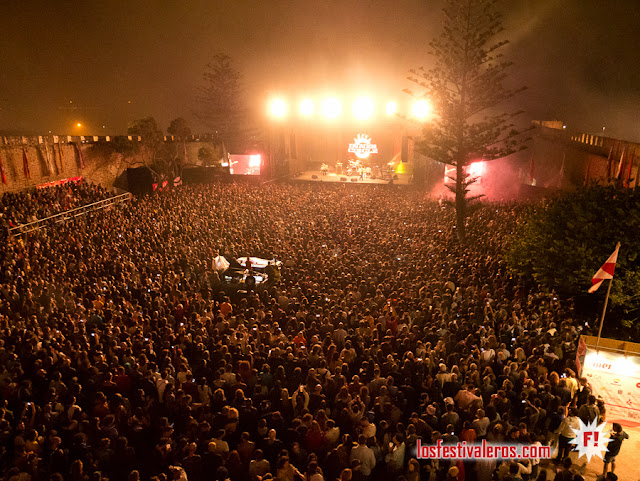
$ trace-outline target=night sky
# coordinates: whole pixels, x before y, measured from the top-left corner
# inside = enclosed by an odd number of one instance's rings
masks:
[[[395,97],[400,103],[410,101],[400,90],[411,85],[405,80],[410,68],[429,65],[428,41],[439,32],[441,3],[436,0],[295,0],[213,1],[197,0],[60,1],[0,0],[0,129],[4,132],[73,133],[76,122],[83,122],[83,134],[124,134],[128,121],[152,114],[164,129],[174,117],[183,116],[191,122],[195,131],[202,129],[194,118],[195,96],[206,62],[219,51],[232,56],[243,74],[245,87],[254,105],[263,106],[274,91],[288,96],[367,93],[384,102]],[[640,69],[639,40],[640,10],[638,0],[504,0],[505,36],[512,42],[504,53],[515,62],[511,78],[513,84],[529,87],[512,106],[525,111],[521,119],[562,119],[572,131],[599,133],[606,126],[606,135],[640,141]]]

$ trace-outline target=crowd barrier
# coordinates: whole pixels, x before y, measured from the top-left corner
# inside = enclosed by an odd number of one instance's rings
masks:
[[[90,212],[100,210],[111,206],[120,203],[130,200],[133,196],[129,193],[125,193],[106,199],[76,208],[35,221],[10,228],[9,231],[11,235],[16,236],[22,235],[39,229],[72,219]]]

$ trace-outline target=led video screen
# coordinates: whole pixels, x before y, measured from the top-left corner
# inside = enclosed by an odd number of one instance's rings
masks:
[[[229,154],[229,164],[230,174],[235,175],[260,175],[261,171],[262,158],[260,154],[244,155]]]

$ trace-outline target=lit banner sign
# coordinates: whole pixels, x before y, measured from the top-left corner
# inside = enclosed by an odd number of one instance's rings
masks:
[[[368,158],[372,153],[378,153],[378,148],[376,144],[372,144],[370,138],[366,135],[362,134],[358,134],[353,143],[349,144],[348,152],[353,153],[359,158],[362,159]]]
[[[602,397],[605,402],[607,422],[616,422],[629,426],[640,426],[640,357],[631,353],[626,354],[606,351],[601,349],[598,353],[590,347],[586,347],[581,376],[586,377],[593,390],[593,394]]]

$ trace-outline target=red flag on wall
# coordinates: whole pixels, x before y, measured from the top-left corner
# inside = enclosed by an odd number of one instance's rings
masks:
[[[636,153],[632,152],[629,157],[628,166],[627,165],[627,170],[624,181],[624,187],[629,189],[633,163],[634,161],[635,154]]]
[[[622,152],[620,158],[619,164],[615,176],[616,180],[621,180],[622,167],[623,167],[626,148]]]
[[[2,160],[0,157],[0,173],[3,184],[7,185],[7,181],[5,173],[3,167]]]
[[[28,160],[26,153],[26,151],[24,147],[22,147],[23,153],[23,170],[24,174],[27,179],[30,179],[30,172]]]

